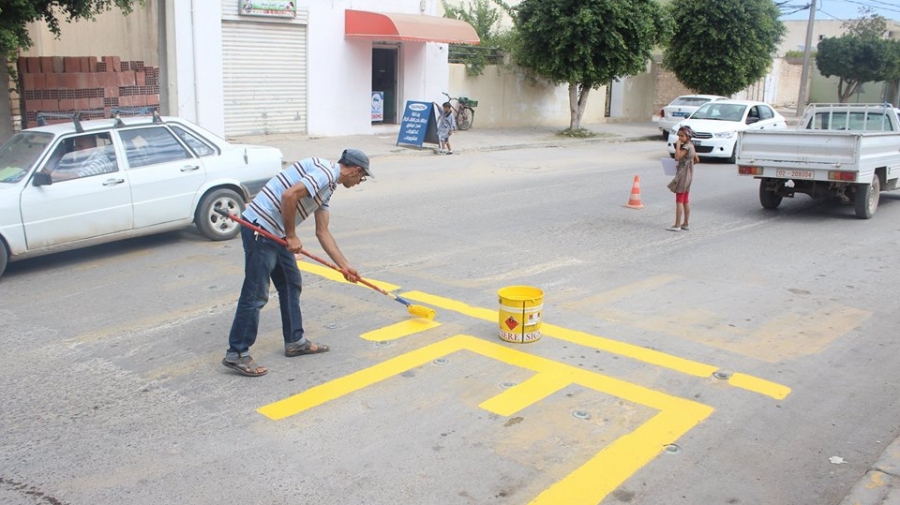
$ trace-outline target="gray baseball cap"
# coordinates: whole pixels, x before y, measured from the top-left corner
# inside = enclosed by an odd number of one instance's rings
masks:
[[[374,177],[369,166],[369,158],[362,150],[352,149],[345,149],[342,154],[341,158],[351,164],[359,166],[363,169],[367,177]]]

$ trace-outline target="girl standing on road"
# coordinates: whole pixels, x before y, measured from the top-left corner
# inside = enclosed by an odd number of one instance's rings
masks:
[[[684,126],[678,129],[674,157],[676,161],[676,175],[667,187],[675,193],[676,202],[675,224],[666,229],[670,231],[689,231],[689,219],[690,215],[689,194],[692,181],[694,163],[700,162],[694,146],[690,140],[694,133],[690,127]]]

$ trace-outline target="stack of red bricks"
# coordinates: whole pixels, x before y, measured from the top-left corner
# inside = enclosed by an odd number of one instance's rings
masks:
[[[121,61],[120,57],[106,56],[100,58],[89,56],[85,57],[20,57],[18,61],[19,89],[22,106],[23,128],[36,126],[38,113],[74,114],[78,111],[83,119],[110,117],[112,108],[147,107],[150,111],[159,109],[159,68],[144,66],[143,61]],[[47,123],[65,122],[65,119],[47,119]]]

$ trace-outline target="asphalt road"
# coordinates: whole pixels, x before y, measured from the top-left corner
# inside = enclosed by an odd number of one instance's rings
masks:
[[[272,370],[265,378],[242,378],[220,365],[242,277],[241,242],[210,243],[192,229],[12,263],[0,282],[0,341],[3,345],[0,457],[0,502],[11,504],[435,504],[710,504],[835,505],[900,431],[900,409],[896,296],[900,194],[885,193],[873,220],[857,220],[851,206],[799,197],[772,213],[759,207],[756,181],[738,176],[733,164],[699,164],[692,192],[691,232],[669,233],[675,207],[658,159],[665,154],[661,140],[445,156],[379,158],[376,178],[350,190],[339,188],[332,201],[331,228],[347,258],[367,277],[397,287],[396,293],[437,310],[435,325],[411,319],[403,306],[368,288],[338,282],[304,260],[303,314],[308,337],[333,347],[326,355],[284,358],[276,295],[265,309],[253,357]],[[543,338],[532,344],[508,344],[497,337],[498,288],[530,285],[544,290]],[[636,174],[640,176],[643,210],[625,209]],[[322,253],[307,222],[300,235],[313,253]]]

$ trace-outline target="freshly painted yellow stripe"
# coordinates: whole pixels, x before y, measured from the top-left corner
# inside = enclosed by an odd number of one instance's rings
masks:
[[[710,377],[719,367],[682,358],[650,349],[578,331],[566,329],[552,324],[542,323],[542,335],[566,341],[587,347],[631,358],[640,361],[674,370],[681,373],[699,377]],[[455,311],[468,316],[489,321],[499,321],[498,311],[469,306],[461,302],[417,291],[402,293],[404,298],[429,304],[447,310]],[[733,386],[777,399],[782,399],[790,393],[790,388],[747,375],[747,379],[740,379],[734,382],[730,382]]]
[[[729,378],[728,382],[733,386],[763,394],[779,400],[787,397],[791,393],[791,388],[753,376],[741,373],[735,373]]]
[[[657,409],[659,413],[627,435],[619,438],[573,472],[551,486],[532,501],[530,505],[595,505],[642,467],[663,451],[666,444],[674,443],[689,430],[704,420],[714,411],[712,407],[536,356],[467,335],[457,335],[308,390],[302,393],[260,408],[259,412],[273,420],[282,419],[404,372],[432,360],[460,350],[466,350],[537,372],[534,377],[482,403],[481,407],[502,415],[509,415],[543,399],[570,384],[577,384],[634,403]]]
[[[451,339],[447,339],[385,361],[373,366],[309,389],[301,393],[259,408],[258,412],[274,420],[283,419],[347,394],[424,364],[435,359],[460,349],[459,345]]]
[[[341,273],[328,267],[318,264],[312,263],[313,259],[301,261],[297,260],[298,268],[302,271],[321,276],[333,281],[350,284],[348,281],[346,281]],[[371,283],[389,292],[399,289],[399,286],[385,282],[367,279]]]
[[[480,404],[479,407],[498,415],[507,417],[571,384],[569,380],[546,373],[538,373],[525,381],[516,385]]]
[[[393,340],[431,329],[440,326],[441,323],[431,320],[420,318],[407,320],[368,332],[361,334],[361,338],[371,341],[386,341]]]
[[[616,489],[642,467],[651,461],[662,452],[667,444],[673,443],[713,412],[711,407],[691,402],[684,401],[683,409],[677,413],[661,412],[630,433],[621,437],[598,453],[589,461],[538,495],[529,505],[595,505]]]

